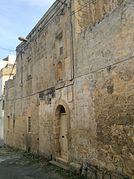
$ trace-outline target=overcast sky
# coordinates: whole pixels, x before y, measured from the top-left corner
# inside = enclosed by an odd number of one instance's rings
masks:
[[[25,37],[32,29],[40,19],[45,13],[55,0],[1,0],[0,7],[0,59],[2,59],[10,54],[15,54],[15,51],[13,51],[19,43],[18,38],[19,36],[23,36]]]

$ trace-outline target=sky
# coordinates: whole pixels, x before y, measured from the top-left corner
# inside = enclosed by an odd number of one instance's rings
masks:
[[[15,54],[15,50],[17,45],[20,43],[18,39],[19,35],[20,36],[26,37],[28,34],[41,18],[52,4],[56,0],[1,0],[0,7],[0,60],[8,56],[8,54]]]

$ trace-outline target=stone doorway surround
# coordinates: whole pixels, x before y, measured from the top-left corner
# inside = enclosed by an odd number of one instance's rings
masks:
[[[61,100],[58,100],[55,105],[54,112],[53,129],[53,142],[54,158],[56,161],[61,162],[67,164],[69,161],[69,155],[70,137],[69,133],[70,129],[70,113],[69,108],[65,101]],[[64,119],[64,123],[63,121]],[[63,130],[62,128],[63,126]]]

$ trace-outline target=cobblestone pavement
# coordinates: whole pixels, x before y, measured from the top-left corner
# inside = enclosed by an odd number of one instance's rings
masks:
[[[79,177],[78,176],[74,176],[71,172],[68,172],[52,165],[46,160],[28,153],[19,151],[15,151],[5,146],[0,146],[0,179],[79,179]],[[1,140],[0,145],[2,145],[2,141]]]

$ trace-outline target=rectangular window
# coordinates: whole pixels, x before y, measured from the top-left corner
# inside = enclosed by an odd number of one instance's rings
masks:
[[[15,127],[15,114],[13,114],[13,130]]]
[[[6,101],[2,100],[2,110],[4,110],[5,106],[5,102]]]
[[[8,122],[8,130],[10,127],[10,116],[7,116]]]
[[[31,132],[31,117],[28,117],[28,132]]]
[[[60,47],[60,55],[63,55],[63,47]]]
[[[33,79],[32,78],[32,61],[30,57],[27,62],[28,62],[27,67],[27,80]]]
[[[15,120],[13,118],[13,130],[15,127]]]

